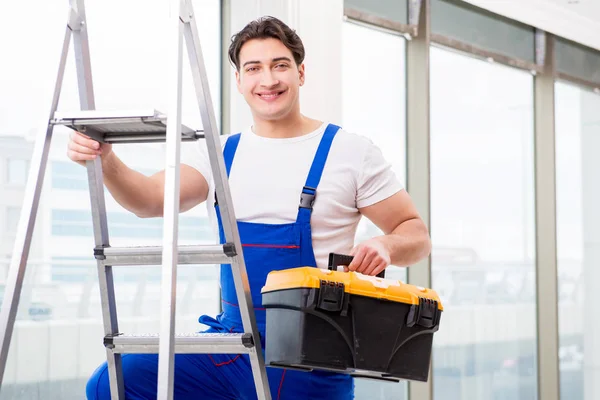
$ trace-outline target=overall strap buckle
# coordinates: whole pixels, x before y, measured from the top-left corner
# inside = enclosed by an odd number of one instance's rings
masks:
[[[315,201],[316,195],[316,188],[313,188],[308,186],[304,186],[301,195],[300,201],[299,208],[305,208],[313,210],[312,209]]]

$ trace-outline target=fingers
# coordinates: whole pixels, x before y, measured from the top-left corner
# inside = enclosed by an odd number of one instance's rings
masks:
[[[369,264],[365,266],[362,273],[366,275],[377,275],[373,272],[382,265],[382,260],[380,257],[374,256]]]
[[[369,246],[358,246],[352,250],[351,254],[354,258],[348,267],[344,269],[346,272],[353,271],[368,275],[374,276],[378,274],[387,267],[388,263],[386,260],[376,249]]]
[[[377,275],[384,270],[387,266],[387,265],[384,261],[380,261],[380,262],[372,264],[372,268],[367,269],[365,273],[366,275],[375,276]]]
[[[100,147],[100,143],[80,133],[75,131],[71,133],[70,137],[71,141],[81,146],[91,149],[99,149]]]
[[[357,254],[351,254],[355,257],[348,267],[350,271],[359,272],[365,274],[365,270],[369,267],[374,260],[376,252],[371,251],[367,246],[360,246],[357,250],[353,251]]]
[[[99,143],[91,139],[90,139],[78,132],[73,132],[70,136],[70,140],[68,144],[67,156],[74,161],[84,161],[93,160],[103,153]]]
[[[351,262],[348,266],[348,270],[351,271],[355,271],[362,265],[366,252],[364,247],[359,247],[353,249],[350,254],[351,255],[353,256],[353,260]]]
[[[86,154],[91,155],[96,155],[101,154],[101,150],[100,149],[96,149],[83,146],[74,142],[70,142],[68,146],[68,149],[76,153]]]

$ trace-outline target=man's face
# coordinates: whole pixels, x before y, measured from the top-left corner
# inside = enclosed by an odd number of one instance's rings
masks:
[[[304,65],[296,66],[292,53],[281,41],[271,38],[265,39],[254,39],[247,42],[242,46],[239,56],[240,70],[236,72],[237,87],[250,107],[254,116],[266,120],[275,120],[285,118],[296,106],[298,108],[299,88],[304,82]]]

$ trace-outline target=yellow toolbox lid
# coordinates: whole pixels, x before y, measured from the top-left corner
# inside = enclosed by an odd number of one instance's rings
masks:
[[[436,291],[401,282],[401,281],[365,275],[355,272],[347,272],[311,267],[300,267],[270,272],[261,293],[287,289],[302,288],[320,288],[322,281],[342,283],[346,293],[415,305],[419,305],[419,299],[429,299],[437,302],[439,311],[443,311],[443,307]]]

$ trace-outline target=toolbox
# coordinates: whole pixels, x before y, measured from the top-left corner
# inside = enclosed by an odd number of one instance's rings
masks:
[[[431,357],[433,334],[438,331],[443,307],[435,290],[412,285],[378,276],[369,276],[354,272],[337,271],[337,266],[349,265],[353,257],[330,253],[328,269],[300,267],[270,272],[262,291],[262,303],[266,310],[266,341],[265,358],[268,366],[305,370],[323,370],[349,374],[358,377],[397,381],[402,380],[427,381]]]

